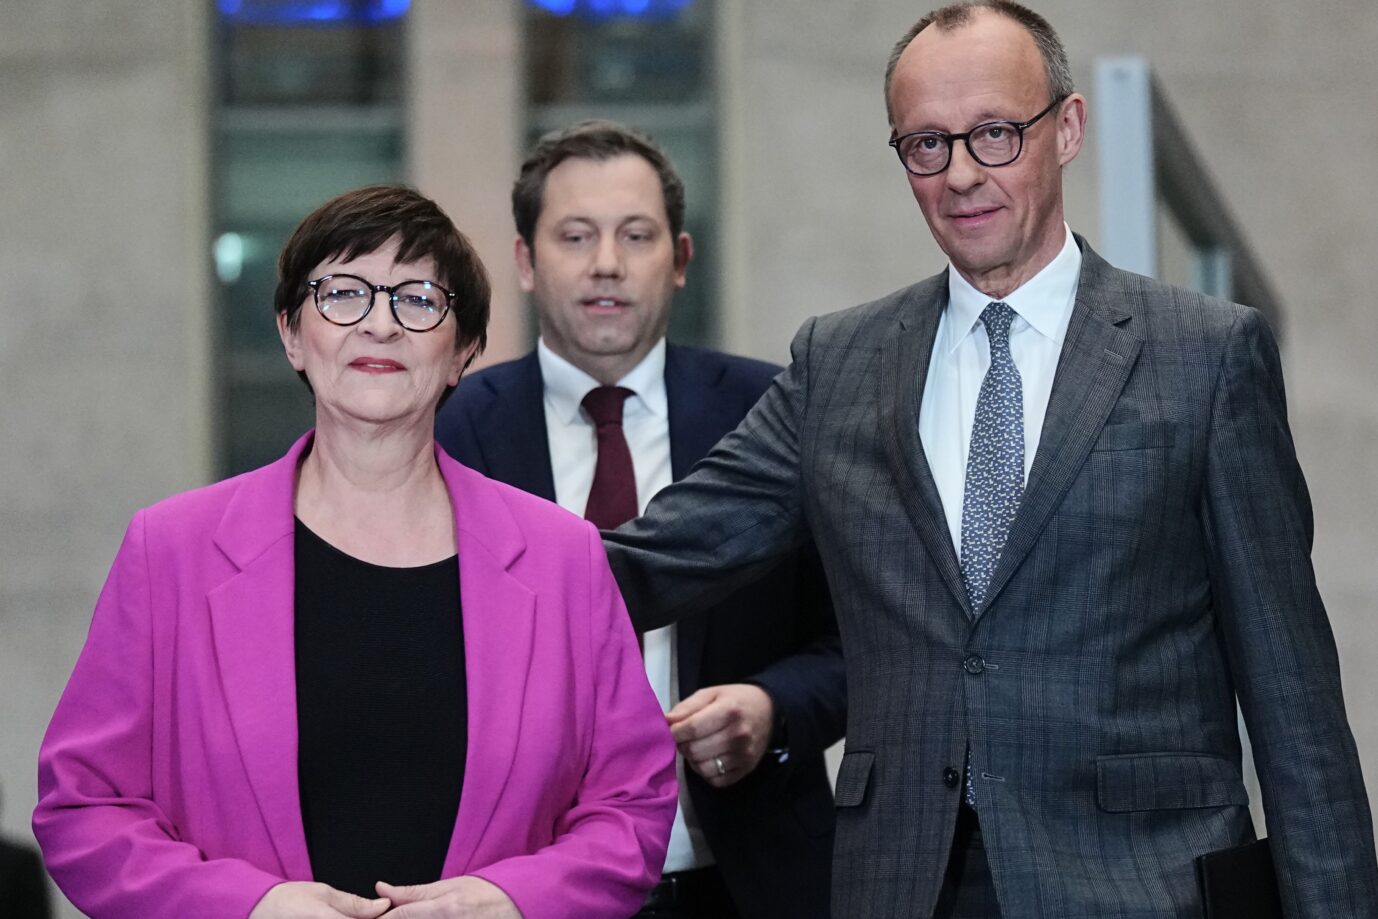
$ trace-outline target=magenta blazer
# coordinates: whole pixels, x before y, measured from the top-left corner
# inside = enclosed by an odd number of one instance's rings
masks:
[[[281,461],[235,478],[167,499],[135,514],[98,602],[87,640],[39,752],[39,800],[32,824],[51,874],[75,905],[95,918],[244,919],[269,888],[282,881],[312,879],[300,810],[294,660],[294,481],[309,433]],[[644,672],[634,636],[595,529],[556,506],[481,476],[436,450],[455,514],[468,691],[469,744],[461,800],[443,876],[478,875],[505,890],[527,919],[628,916],[636,911],[660,873],[676,802],[673,742]]]

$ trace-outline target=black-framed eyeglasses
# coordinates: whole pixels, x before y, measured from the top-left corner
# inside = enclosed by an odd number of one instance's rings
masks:
[[[361,322],[371,310],[376,293],[388,293],[390,307],[394,320],[405,329],[416,332],[426,332],[439,326],[449,311],[456,294],[429,280],[408,280],[393,286],[377,285],[353,275],[337,274],[306,281],[313,291],[315,305],[321,316],[335,325],[350,326]]]
[[[918,176],[936,175],[946,170],[950,163],[953,144],[961,140],[974,161],[984,166],[992,168],[1012,164],[1022,153],[1024,132],[1053,110],[1068,97],[1063,96],[1056,99],[1036,115],[1024,122],[998,121],[983,123],[964,133],[950,134],[938,131],[913,132],[890,140],[888,144],[894,148],[907,171]]]

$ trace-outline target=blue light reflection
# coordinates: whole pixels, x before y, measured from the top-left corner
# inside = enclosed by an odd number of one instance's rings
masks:
[[[374,25],[393,21],[405,15],[409,10],[411,0],[216,0],[221,17],[236,25]]]
[[[527,0],[532,4],[557,16],[577,15],[584,19],[601,20],[622,17],[626,18],[671,19],[678,15],[682,10],[692,4],[693,0]]]

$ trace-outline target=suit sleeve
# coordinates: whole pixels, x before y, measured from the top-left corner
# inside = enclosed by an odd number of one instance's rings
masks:
[[[591,919],[632,915],[661,874],[677,801],[674,744],[662,713],[647,681],[636,639],[595,531],[589,526],[587,549],[590,577],[591,646],[587,651],[594,676],[592,735],[583,780],[576,799],[557,824],[553,843],[531,854],[509,858],[473,872],[504,890],[526,919]]]
[[[772,746],[784,745],[793,757],[818,756],[844,736],[846,724],[846,676],[840,636],[828,587],[815,545],[808,543],[799,553],[795,591],[801,623],[800,634],[812,639],[792,653],[780,658],[748,680],[764,689],[772,699],[784,736],[772,739]]]
[[[638,631],[647,631],[665,626],[694,611],[702,611],[763,574],[808,538],[801,497],[800,434],[806,404],[808,351],[814,323],[811,319],[794,338],[791,362],[733,432],[729,433],[695,468],[690,475],[657,493],[642,516],[603,536],[609,559]]]
[[[134,517],[96,606],[88,638],[41,745],[39,761],[39,798],[32,825],[53,879],[77,907],[95,919],[139,916],[148,919],[244,919],[265,893],[283,880],[238,859],[208,859],[194,846],[180,840],[178,829],[154,799],[151,761],[154,696],[152,619],[144,515]]]
[[[5,898],[6,908],[14,910],[14,916],[30,919],[51,919],[53,913],[45,874],[38,854],[28,847],[14,846],[10,852],[0,851],[0,856],[7,858],[10,863],[6,877],[11,886],[0,892]],[[0,841],[0,850],[9,848],[11,844]]]
[[[1283,898],[1288,917],[1367,916],[1378,902],[1378,881],[1371,816],[1355,744],[1346,718],[1335,643],[1316,585],[1311,561],[1312,521],[1310,502],[1289,432],[1277,345],[1263,320],[1255,311],[1241,308],[1227,343],[1214,398],[1203,504],[1211,555],[1212,589],[1235,685],[1252,743]]]
[[[436,414],[435,439],[452,458],[471,468],[487,474],[482,451],[471,420],[470,409],[465,398],[468,394],[462,389],[458,389]],[[458,384],[461,388],[481,385],[475,380],[464,379]]]

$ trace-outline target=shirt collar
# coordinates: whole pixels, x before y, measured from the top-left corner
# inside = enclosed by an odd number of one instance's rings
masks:
[[[1035,276],[1002,300],[1035,331],[1060,345],[1065,334],[1075,297],[1082,263],[1082,254],[1069,228],[1064,224],[1066,235],[1064,245],[1056,257]],[[974,287],[954,268],[949,265],[948,276],[949,299],[948,306],[950,320],[945,349],[952,352],[974,329],[981,314],[993,299]]]
[[[542,339],[537,342],[537,353],[547,403],[563,424],[572,424],[579,418],[582,400],[588,392],[600,385],[596,379],[550,349]],[[664,378],[666,355],[666,342],[662,337],[638,364],[615,384],[630,389],[635,395],[627,399],[623,412],[633,415],[643,412],[662,417],[668,416],[668,403]]]

